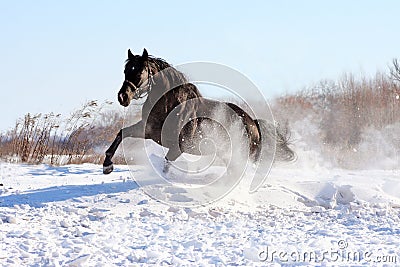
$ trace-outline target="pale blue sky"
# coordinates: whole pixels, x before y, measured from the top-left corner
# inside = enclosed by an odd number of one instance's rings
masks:
[[[334,79],[346,72],[373,74],[377,69],[385,71],[392,58],[400,56],[400,27],[398,21],[400,13],[400,1],[240,1],[240,3],[212,1],[161,1],[155,4],[150,1],[0,1],[0,85],[2,97],[0,108],[0,131],[13,126],[16,119],[28,112],[61,112],[67,114],[87,100],[96,99],[102,100],[109,99],[114,101],[123,79],[123,66],[128,47],[139,54],[145,46],[149,53],[163,58],[173,64],[195,61],[209,61],[225,64],[244,73],[258,85],[268,97],[297,90],[326,78]]]

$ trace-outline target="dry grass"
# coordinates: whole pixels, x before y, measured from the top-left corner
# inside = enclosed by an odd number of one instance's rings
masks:
[[[66,164],[79,164],[88,162],[93,163],[101,163],[104,158],[104,152],[107,147],[121,128],[123,124],[123,117],[121,113],[110,111],[105,111],[104,108],[111,103],[107,102],[100,104],[96,101],[89,101],[73,113],[66,119],[62,119],[61,114],[38,114],[34,115],[28,114],[22,119],[18,120],[13,130],[0,135],[0,157],[7,160],[13,160],[32,164],[47,163],[55,165]],[[124,163],[123,157],[117,155],[115,163]]]

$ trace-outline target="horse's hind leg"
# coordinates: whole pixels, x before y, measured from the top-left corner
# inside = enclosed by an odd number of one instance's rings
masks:
[[[169,169],[171,163],[169,162],[174,161],[182,154],[182,153],[179,148],[170,148],[167,153],[165,157],[165,162],[163,170],[164,173],[167,173]]]
[[[108,174],[112,172],[113,170],[113,165],[112,158],[121,142],[122,142],[123,138],[127,137],[131,137],[144,138],[144,129],[143,124],[144,123],[140,122],[138,123],[133,125],[122,129],[120,130],[115,139],[111,145],[107,150],[105,153],[106,155],[105,159],[103,163],[103,172],[104,174]]]

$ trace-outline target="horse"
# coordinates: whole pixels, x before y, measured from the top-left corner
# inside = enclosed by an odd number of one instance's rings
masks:
[[[142,106],[142,119],[135,124],[121,129],[110,146],[106,151],[103,166],[103,174],[110,174],[114,169],[112,159],[118,147],[124,138],[129,137],[145,139],[150,139],[169,150],[165,156],[166,164],[175,160],[184,153],[196,155],[201,155],[208,150],[201,147],[206,138],[215,138],[214,149],[220,156],[228,147],[220,145],[220,140],[225,140],[230,138],[225,126],[232,126],[237,125],[239,129],[237,139],[246,141],[248,156],[255,162],[259,159],[264,141],[268,139],[276,142],[276,148],[275,157],[281,160],[290,161],[295,158],[295,154],[289,147],[289,138],[273,124],[260,120],[254,119],[240,107],[233,103],[225,102],[204,98],[196,86],[188,80],[184,74],[162,59],[149,55],[145,48],[142,54],[134,55],[128,48],[128,57],[125,63],[124,74],[125,78],[117,95],[118,102],[124,107],[128,107],[132,101],[147,97]],[[210,117],[216,113],[221,114],[221,110],[224,111],[219,122]],[[216,151],[215,144],[218,144]]]

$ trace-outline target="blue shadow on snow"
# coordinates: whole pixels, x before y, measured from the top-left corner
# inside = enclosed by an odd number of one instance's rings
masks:
[[[43,168],[39,169],[35,169],[28,171],[28,174],[36,176],[43,175],[61,176],[65,176],[73,174],[94,174],[103,175],[102,170],[102,166],[97,169],[86,169],[81,166],[79,166],[75,167],[74,165],[62,166],[58,166],[42,165]],[[117,168],[115,168],[114,173],[125,172],[128,170]]]
[[[20,194],[14,194],[6,196],[0,196],[0,207],[12,207],[15,205],[28,205],[32,207],[41,207],[48,203],[88,196],[92,196],[100,194],[111,194],[130,191],[138,188],[137,182],[131,181],[121,182],[120,182],[84,185],[74,185],[56,186],[40,189],[28,191]]]

